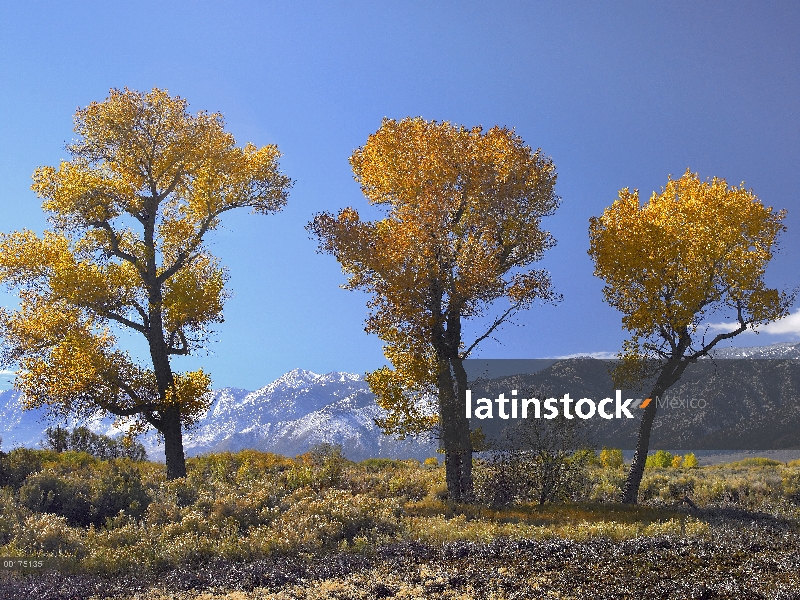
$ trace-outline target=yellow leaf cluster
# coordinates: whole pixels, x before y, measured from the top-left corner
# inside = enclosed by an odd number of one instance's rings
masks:
[[[638,190],[621,189],[618,198],[601,216],[590,219],[590,254],[595,264],[595,275],[605,280],[604,297],[608,303],[623,313],[623,327],[635,334],[625,353],[637,354],[638,340],[652,338],[674,339],[692,334],[709,311],[731,309],[747,324],[759,324],[786,315],[786,297],[764,284],[764,274],[783,224],[784,212],[767,207],[745,186],[730,187],[723,178],[701,181],[696,173],[688,170],[681,178],[669,180],[660,193],[653,193],[648,202],[640,203]]]
[[[100,409],[112,408],[122,412],[139,403],[155,402],[158,394],[152,373],[135,365],[127,354],[115,349],[116,341],[108,329],[100,327],[80,309],[64,304],[54,306],[24,293],[21,310],[0,312],[0,325],[7,339],[13,339],[13,343],[6,343],[7,359],[15,359],[20,368],[15,387],[23,391],[26,404],[30,407],[47,405],[64,414],[71,413],[86,417]]]
[[[224,286],[227,280],[227,275],[224,269],[220,267],[215,257],[206,254],[200,256],[177,273],[165,283],[163,301],[165,326],[170,332],[182,329],[201,331],[205,324],[222,321],[223,303],[227,296]]]
[[[437,368],[435,356],[429,344],[412,347],[410,338],[397,331],[384,337],[385,344],[384,353],[394,368],[383,367],[367,374],[365,378],[376,398],[377,404],[387,411],[387,417],[375,420],[385,433],[402,438],[429,430],[438,423],[435,408],[435,402],[437,390],[435,385]]]
[[[196,422],[196,417],[200,416],[206,412],[210,406],[211,378],[204,370],[200,369],[195,371],[183,373],[175,373],[173,386],[168,391],[165,404],[179,407],[182,415],[182,424],[186,427],[192,427]]]
[[[348,207],[337,214],[319,213],[308,227],[320,240],[320,251],[335,255],[348,277],[347,288],[364,290],[372,294],[366,329],[386,341],[385,353],[396,369],[373,372],[369,378],[380,403],[410,416],[417,400],[434,386],[441,359],[460,359],[470,351],[461,347],[461,319],[483,315],[494,301],[505,298],[514,311],[526,307],[535,299],[555,299],[547,272],[527,268],[555,243],[549,233],[541,229],[541,218],[554,212],[560,200],[553,192],[557,174],[551,160],[529,147],[511,130],[497,126],[487,131],[417,118],[398,120],[385,119],[377,132],[350,157],[353,172],[369,202],[386,208],[386,218],[372,222],[361,221],[358,211]],[[413,396],[404,401],[400,390]]]

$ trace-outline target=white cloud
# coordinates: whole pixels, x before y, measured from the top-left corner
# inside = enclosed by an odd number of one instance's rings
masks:
[[[756,327],[755,331],[772,335],[800,335],[800,310],[798,310],[788,316],[780,320]],[[709,323],[701,326],[701,330],[707,328],[709,333],[729,332],[738,328],[738,324],[730,322],[724,322],[720,323]]]
[[[16,373],[16,371],[10,370],[0,370],[0,376],[4,376],[15,375]]]
[[[697,329],[705,331],[712,334],[719,333],[725,333],[733,331],[738,328],[738,323],[724,322],[719,323],[707,323],[702,325]]]
[[[784,318],[757,328],[758,331],[765,333],[776,335],[792,334],[796,335],[800,335],[800,310],[797,310],[792,314]]]

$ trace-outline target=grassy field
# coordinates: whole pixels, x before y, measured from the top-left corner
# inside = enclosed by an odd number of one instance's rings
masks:
[[[800,598],[800,461],[786,464],[760,459],[696,468],[647,468],[637,507],[617,504],[626,467],[604,467],[590,460],[562,501],[540,505],[520,500],[501,507],[483,503],[457,505],[447,502],[443,468],[411,461],[372,460],[353,464],[334,452],[289,458],[251,451],[190,458],[187,479],[165,482],[163,465],[122,459],[102,461],[82,453],[18,449],[0,457],[0,557],[57,557],[58,570],[0,571],[0,597],[27,598],[308,598]],[[494,485],[476,465],[479,500]]]

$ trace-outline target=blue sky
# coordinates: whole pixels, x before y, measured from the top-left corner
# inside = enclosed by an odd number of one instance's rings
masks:
[[[768,205],[789,210],[780,250],[768,272],[768,283],[785,289],[800,285],[800,34],[800,4],[792,2],[583,2],[168,2],[4,2],[0,10],[0,231],[46,227],[38,200],[29,189],[33,169],[65,159],[75,108],[106,97],[110,87],[164,88],[189,100],[192,110],[220,111],[239,143],[278,144],[283,170],[296,181],[285,212],[269,217],[231,213],[211,246],[230,269],[232,296],[209,355],[175,360],[179,370],[205,366],[216,386],[261,387],[292,368],[363,373],[383,364],[380,340],[363,332],[366,296],[337,288],[344,279],[333,258],[319,255],[303,227],[316,212],[354,206],[371,217],[346,160],[387,117],[419,116],[467,125],[509,125],[532,147],[541,147],[557,166],[561,208],[544,223],[559,243],[542,262],[565,299],[557,306],[532,307],[479,348],[478,358],[531,358],[618,350],[624,337],[618,313],[605,305],[587,253],[589,217],[600,214],[622,187],[638,188],[645,198],[688,167],[704,178],[716,176],[749,186]],[[737,338],[737,346],[800,340],[800,315],[777,327]],[[2,303],[12,307],[15,299],[3,295]]]

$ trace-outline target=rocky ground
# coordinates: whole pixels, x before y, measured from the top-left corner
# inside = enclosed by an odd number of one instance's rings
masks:
[[[620,541],[604,539],[587,540],[497,541],[490,544],[454,543],[436,547],[409,542],[380,548],[375,553],[284,556],[243,564],[220,560],[157,573],[130,573],[112,578],[52,572],[35,575],[5,574],[0,583],[0,599],[72,600],[91,598],[122,598],[146,600],[182,599],[189,600],[432,598],[484,599],[555,598],[586,600],[592,598],[627,599],[800,599],[800,538],[795,525],[757,512],[717,510],[700,512],[699,516],[712,525],[708,537],[659,536]]]

